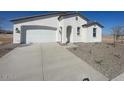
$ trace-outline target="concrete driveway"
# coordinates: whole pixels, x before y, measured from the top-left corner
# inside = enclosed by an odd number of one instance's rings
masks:
[[[124,81],[124,73],[121,74],[115,78],[111,80],[114,81]]]
[[[71,80],[77,81],[85,79],[83,78],[88,78],[91,80],[108,80],[106,77],[94,69],[85,62],[70,52],[64,47],[59,45],[55,43],[48,43],[44,44],[36,44],[29,46],[23,47],[19,47],[10,52],[4,56],[0,59],[0,80],[17,80],[21,81],[26,80],[24,81],[31,80],[42,80],[47,81],[66,80],[73,81]]]

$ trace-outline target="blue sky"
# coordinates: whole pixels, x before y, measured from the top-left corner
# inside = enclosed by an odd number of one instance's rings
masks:
[[[92,21],[97,21],[101,23],[104,27],[103,32],[103,34],[109,34],[111,33],[111,29],[113,26],[120,25],[124,26],[124,12],[118,11],[112,11],[114,12],[110,11],[108,12],[106,11],[84,11],[80,12],[80,13],[88,18]],[[20,17],[30,16],[34,15],[47,13],[47,11],[0,11],[0,18],[4,18],[4,20],[2,24],[2,27],[7,30],[12,30],[12,22],[11,24],[10,20],[13,19]]]

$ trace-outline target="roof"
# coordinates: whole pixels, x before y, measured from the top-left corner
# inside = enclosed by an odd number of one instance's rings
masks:
[[[17,18],[15,19],[10,20],[15,23],[18,23],[28,21],[34,20],[42,18],[47,18],[55,16],[59,16],[58,19],[59,20],[61,20],[65,18],[71,17],[77,15],[75,16],[80,16],[80,17],[88,22],[88,23],[81,26],[86,27],[88,27],[93,25],[97,25],[101,27],[101,28],[105,27],[103,26],[99,23],[95,21],[96,22],[90,22],[90,20],[86,17],[82,15],[78,12],[74,11],[63,11],[61,12],[53,12],[45,14],[37,15],[30,16]]]
[[[84,19],[88,21],[88,18],[87,18],[83,16],[78,12],[54,12],[45,14],[38,15],[28,16],[26,17],[22,17],[15,19],[10,20],[13,22],[23,21],[24,20],[36,18],[41,17],[39,18],[44,17],[49,16],[47,17],[55,16],[59,16],[59,19],[61,17],[65,17],[71,15],[76,15],[74,14],[78,15]]]
[[[95,21],[96,22],[90,22],[81,26],[85,27],[89,27],[93,25],[97,25],[101,27],[102,28],[104,28],[104,26],[99,23]]]
[[[11,22],[22,20],[33,18],[37,17],[41,17],[51,15],[57,15],[62,13],[66,13],[64,12],[53,12],[55,13],[50,13],[38,15],[29,16],[23,17],[18,18],[10,20],[13,21]]]
[[[89,19],[82,15],[78,12],[72,12],[74,13],[69,13],[60,15],[58,19],[62,20],[63,19],[67,17],[75,15],[79,16],[84,19],[84,20],[89,21]]]

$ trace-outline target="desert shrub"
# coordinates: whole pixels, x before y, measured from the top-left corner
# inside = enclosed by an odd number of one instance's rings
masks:
[[[90,49],[89,52],[89,54],[92,54],[92,49]]]
[[[121,58],[120,55],[121,54],[114,54],[115,57],[119,59]]]
[[[97,58],[96,60],[95,58],[95,63],[99,64],[100,66],[103,61],[103,59]]]
[[[78,49],[75,47],[72,49],[75,51]]]
[[[109,48],[108,44],[106,47],[107,48]]]

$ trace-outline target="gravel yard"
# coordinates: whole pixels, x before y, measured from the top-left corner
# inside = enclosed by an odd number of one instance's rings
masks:
[[[12,34],[0,34],[0,57],[4,56],[4,55],[12,50],[18,46],[20,45],[18,44],[12,44]]]
[[[16,44],[7,44],[5,45],[0,45],[0,57],[4,56],[4,55],[12,50],[18,46],[20,45]]]
[[[124,45],[117,45],[116,47],[112,47],[114,46],[109,44],[103,43],[93,43],[95,44],[87,43],[88,44],[80,43],[76,43],[77,47],[69,48],[67,49],[70,51],[83,60],[84,60],[90,65],[97,70],[107,77],[110,80],[114,78],[123,72],[124,72]]]
[[[8,44],[4,45],[0,45],[0,57],[4,56],[6,54],[12,50],[17,47],[23,47],[31,45],[29,44]]]

